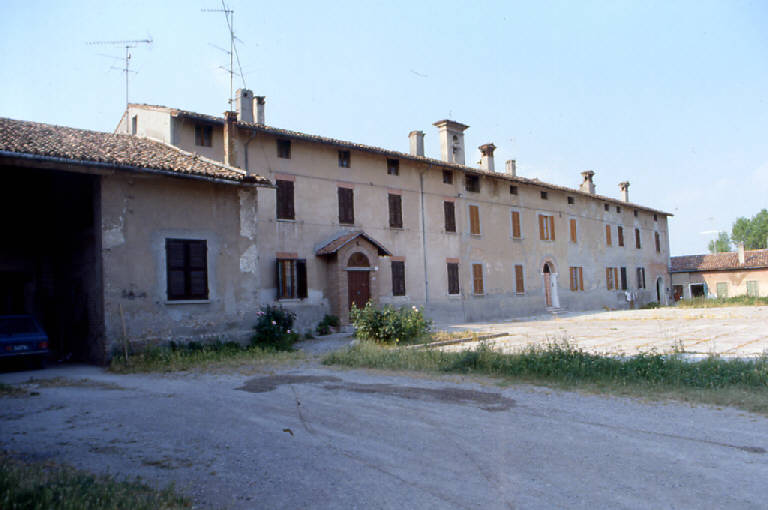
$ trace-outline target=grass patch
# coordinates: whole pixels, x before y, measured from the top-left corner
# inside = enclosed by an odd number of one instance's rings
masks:
[[[0,508],[7,510],[47,509],[64,510],[102,509],[131,509],[142,510],[191,508],[191,501],[179,494],[171,487],[161,490],[154,489],[142,483],[137,479],[133,481],[119,481],[108,475],[95,475],[66,466],[47,462],[29,462],[13,457],[7,453],[0,451]]]
[[[759,297],[737,296],[728,298],[697,298],[681,300],[677,302],[675,306],[679,308],[710,308],[736,306],[768,306],[768,297]]]
[[[448,352],[435,349],[407,349],[386,347],[363,342],[355,346],[329,354],[323,360],[324,364],[348,367],[483,375],[503,378],[510,382],[522,382],[604,393],[671,399],[741,408],[768,415],[768,356],[750,360],[726,360],[712,357],[696,362],[686,361],[679,356],[648,353],[622,358],[592,354],[564,342],[529,347],[515,354],[503,354],[483,344],[475,350]]]
[[[179,345],[173,343],[168,346],[148,346],[139,351],[129,354],[127,358],[123,355],[116,355],[110,362],[109,370],[116,373],[163,372],[181,371],[192,369],[208,369],[229,368],[254,364],[283,362],[299,360],[304,358],[303,352],[280,350],[274,347],[244,346],[235,342],[215,342],[207,344],[194,343]]]

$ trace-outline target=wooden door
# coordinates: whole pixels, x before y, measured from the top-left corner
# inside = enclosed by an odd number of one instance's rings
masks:
[[[544,281],[544,285],[546,302],[546,306],[550,307],[552,306],[551,283],[551,277],[550,273],[543,273]]]
[[[347,271],[348,279],[348,305],[351,310],[352,303],[358,308],[363,308],[370,298],[369,271]]]

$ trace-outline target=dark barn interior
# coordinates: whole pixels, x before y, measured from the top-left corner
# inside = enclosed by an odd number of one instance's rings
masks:
[[[48,333],[52,359],[103,363],[103,305],[101,258],[99,176],[81,173],[12,166],[0,166],[4,181],[0,189],[0,314],[33,314]]]

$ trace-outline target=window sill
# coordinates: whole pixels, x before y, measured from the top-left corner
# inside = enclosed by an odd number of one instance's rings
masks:
[[[472,297],[483,297],[486,295],[483,293],[479,294],[475,293],[472,293]]]
[[[470,237],[479,239],[482,238],[482,234],[469,233]]]
[[[284,218],[276,218],[276,222],[295,223],[298,221],[294,218],[292,219]]]
[[[446,234],[451,235],[455,235],[458,233],[455,231],[450,231],[444,230],[443,233]]]
[[[389,226],[389,230],[398,231],[403,231],[406,229],[403,227],[399,227]]]
[[[510,239],[514,241],[522,241],[526,238],[522,237],[517,237],[511,236]]]
[[[305,298],[278,298],[277,301],[281,303],[299,303]]]
[[[460,294],[447,294],[447,297],[450,299],[461,299],[462,297],[463,296],[459,293]]]
[[[165,304],[168,305],[173,305],[196,304],[207,304],[211,303],[211,299],[193,300],[170,300],[166,299]]]

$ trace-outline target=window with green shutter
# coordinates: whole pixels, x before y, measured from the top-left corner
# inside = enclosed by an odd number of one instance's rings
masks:
[[[728,296],[728,283],[726,282],[718,282],[716,285],[717,298],[727,298]]]
[[[759,297],[759,294],[758,281],[748,281],[746,282],[747,290],[747,295],[750,297]]]

